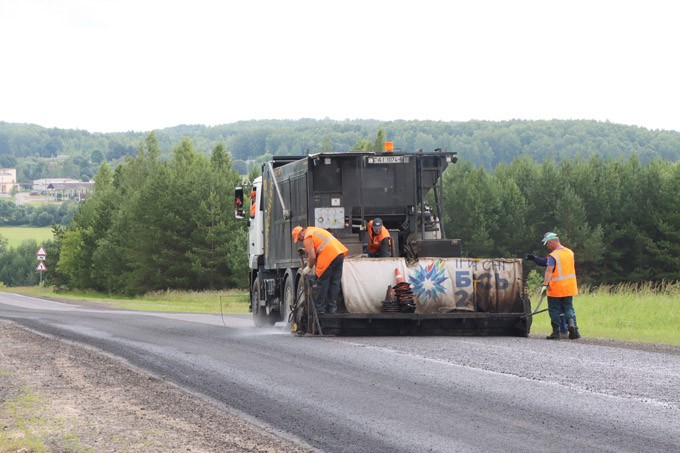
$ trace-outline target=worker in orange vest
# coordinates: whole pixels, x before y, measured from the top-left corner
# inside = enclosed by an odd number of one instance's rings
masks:
[[[316,310],[319,315],[327,313],[332,314],[336,313],[338,300],[340,293],[344,259],[348,252],[346,247],[328,231],[322,228],[297,226],[291,231],[294,243],[302,241],[308,256],[307,266],[302,271],[303,276],[308,275],[314,268],[317,279],[317,290],[315,304]]]
[[[250,217],[254,219],[256,212],[256,203],[257,195],[256,190],[257,189],[253,188],[250,195]]]
[[[380,218],[376,218],[368,222],[367,230],[369,238],[367,250],[369,257],[390,257],[391,239],[389,231],[385,228],[381,219]]]
[[[560,311],[563,310],[568,325],[569,339],[576,339],[581,338],[576,321],[576,317],[573,305],[573,296],[578,295],[578,289],[575,268],[574,252],[561,244],[557,234],[552,231],[544,234],[543,244],[551,250],[546,259],[547,265],[541,290],[541,295],[548,293],[548,311],[550,316],[553,333],[545,338],[560,340]]]

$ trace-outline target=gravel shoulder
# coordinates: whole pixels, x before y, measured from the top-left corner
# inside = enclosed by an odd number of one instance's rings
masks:
[[[303,452],[314,450],[280,434],[257,425],[254,421],[197,397],[175,386],[135,369],[126,363],[96,350],[45,336],[0,319],[0,452],[30,451],[163,452]],[[77,305],[87,305],[77,300]]]

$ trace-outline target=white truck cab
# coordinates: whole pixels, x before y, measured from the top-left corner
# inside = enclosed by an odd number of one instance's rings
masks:
[[[255,179],[252,186],[250,197],[249,225],[248,243],[249,261],[250,269],[257,269],[259,256],[263,255],[264,251],[264,238],[263,211],[261,208],[261,202],[262,198],[261,194],[262,178],[261,176]]]

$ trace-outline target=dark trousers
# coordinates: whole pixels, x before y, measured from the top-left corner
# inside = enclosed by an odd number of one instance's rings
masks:
[[[340,292],[344,260],[344,254],[339,254],[330,264],[321,276],[317,279],[317,290],[315,302],[316,309],[318,314],[322,314],[327,312],[331,313],[335,313],[337,309],[337,303]]]
[[[559,326],[561,323],[560,315],[563,314],[563,318],[566,322],[571,318],[576,322],[575,312],[573,308],[573,297],[571,296],[558,298],[548,296],[548,310],[551,320],[551,324]]]
[[[565,312],[565,308],[564,304],[559,304],[560,314],[560,333],[564,334],[568,333],[568,326],[566,317]],[[575,325],[577,328],[578,324],[576,322],[575,314],[575,310],[574,312],[574,319]],[[572,308],[573,310],[573,306],[572,304]]]

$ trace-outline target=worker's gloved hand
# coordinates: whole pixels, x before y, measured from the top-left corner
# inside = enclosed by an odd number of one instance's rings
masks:
[[[312,270],[313,269],[308,266],[306,266],[302,271],[302,275],[305,276],[311,273]]]
[[[532,254],[526,254],[524,258],[525,260],[529,260],[534,261],[535,256]]]
[[[547,290],[547,285],[542,285],[541,287],[540,296],[542,297],[546,294]]]

